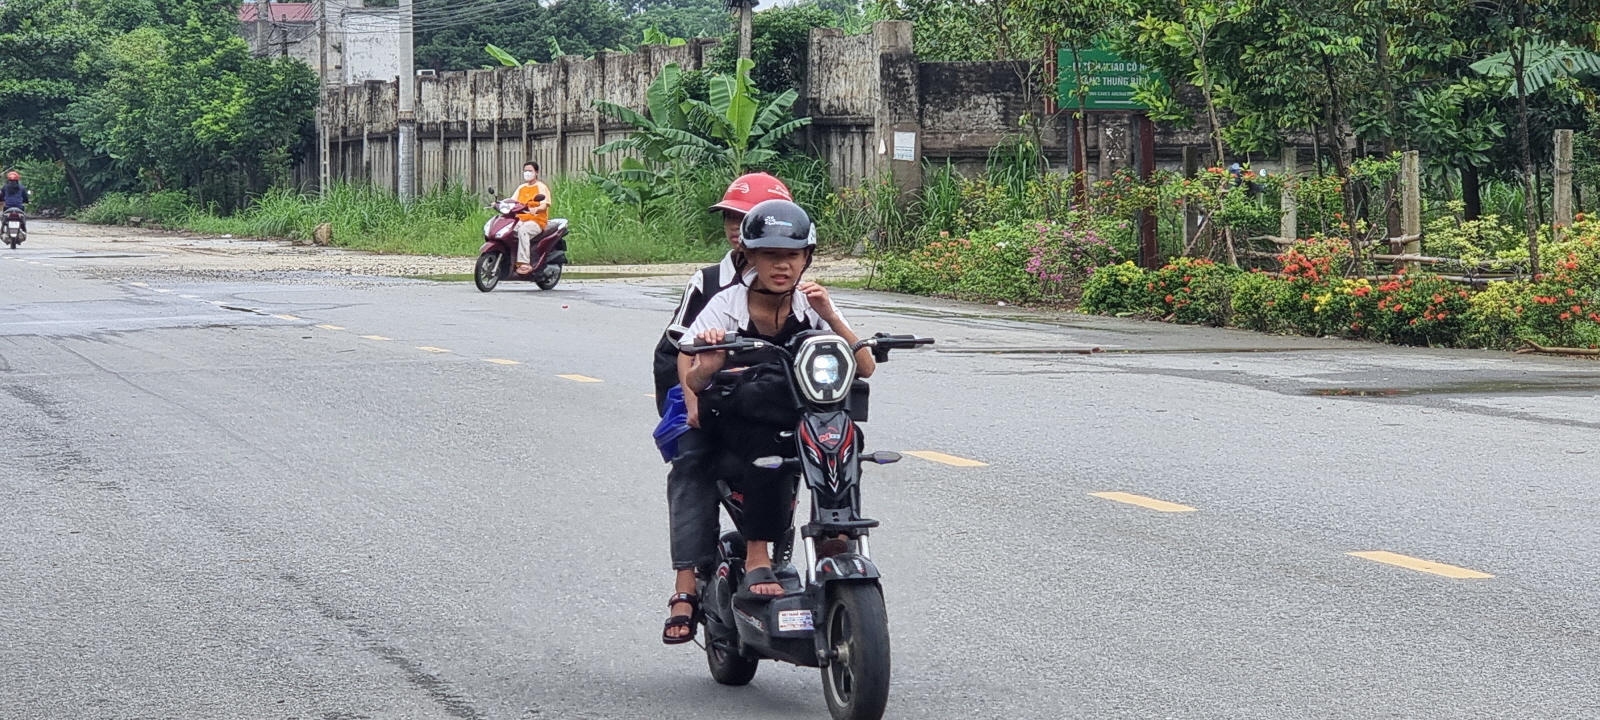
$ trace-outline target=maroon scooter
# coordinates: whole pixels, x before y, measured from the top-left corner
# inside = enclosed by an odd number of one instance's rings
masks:
[[[490,206],[498,215],[487,222],[484,228],[484,241],[475,267],[474,280],[477,288],[483,292],[490,292],[503,280],[533,281],[543,290],[550,290],[558,285],[566,259],[568,223],[566,219],[551,219],[544,230],[531,241],[530,260],[534,271],[521,275],[514,271],[518,242],[516,227],[518,221],[517,214],[528,211],[528,206],[513,199],[504,199]],[[535,202],[542,202],[545,198],[544,194],[535,195]]]

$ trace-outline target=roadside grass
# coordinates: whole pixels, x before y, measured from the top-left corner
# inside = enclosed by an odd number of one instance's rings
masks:
[[[145,195],[109,194],[77,215],[79,220],[93,224],[131,224],[131,218],[206,234],[310,241],[321,223],[329,223],[334,246],[385,253],[455,256],[475,256],[482,242],[482,226],[493,214],[485,207],[490,199],[459,187],[431,191],[408,205],[386,190],[364,185],[338,184],[321,195],[307,195],[280,188],[261,194],[246,210],[226,216],[194,206],[184,194],[170,191]],[[574,264],[639,264],[713,261],[725,251],[717,238],[698,237],[704,227],[690,227],[680,219],[648,215],[641,219],[606,195],[595,183],[581,177],[550,181],[555,199],[552,216],[569,219],[568,256]]]

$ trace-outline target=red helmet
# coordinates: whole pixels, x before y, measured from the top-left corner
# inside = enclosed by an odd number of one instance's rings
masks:
[[[16,171],[9,171],[6,175],[7,180],[15,181],[20,180],[20,174]]]
[[[714,212],[726,210],[747,214],[756,204],[769,200],[779,200],[792,201],[792,194],[782,181],[766,173],[750,173],[738,177],[730,184],[721,202],[711,206],[710,211]]]

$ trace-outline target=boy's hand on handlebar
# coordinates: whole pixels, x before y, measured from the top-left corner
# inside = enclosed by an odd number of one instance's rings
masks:
[[[698,379],[698,385],[708,381],[709,376],[722,368],[726,360],[727,350],[715,350],[698,353],[692,356],[691,363],[691,374]],[[717,345],[722,343],[728,334],[721,328],[710,328],[701,332],[697,337],[698,343],[702,345]]]

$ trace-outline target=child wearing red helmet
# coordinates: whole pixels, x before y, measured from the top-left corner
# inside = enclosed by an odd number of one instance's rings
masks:
[[[671,645],[692,641],[699,616],[699,600],[695,595],[695,568],[708,566],[714,559],[719,530],[719,507],[715,483],[697,466],[709,445],[698,429],[691,428],[677,437],[668,484],[672,563],[676,573],[676,592],[670,599],[670,616],[663,631],[663,642]],[[782,180],[765,173],[752,173],[740,176],[729,185],[722,199],[708,210],[722,213],[725,238],[731,248],[719,264],[700,269],[686,285],[679,308],[657,347],[654,366],[658,412],[665,412],[667,395],[678,382],[680,369],[677,343],[711,298],[736,283],[746,268],[739,251],[741,222],[752,207],[766,200],[792,200],[792,195]]]

